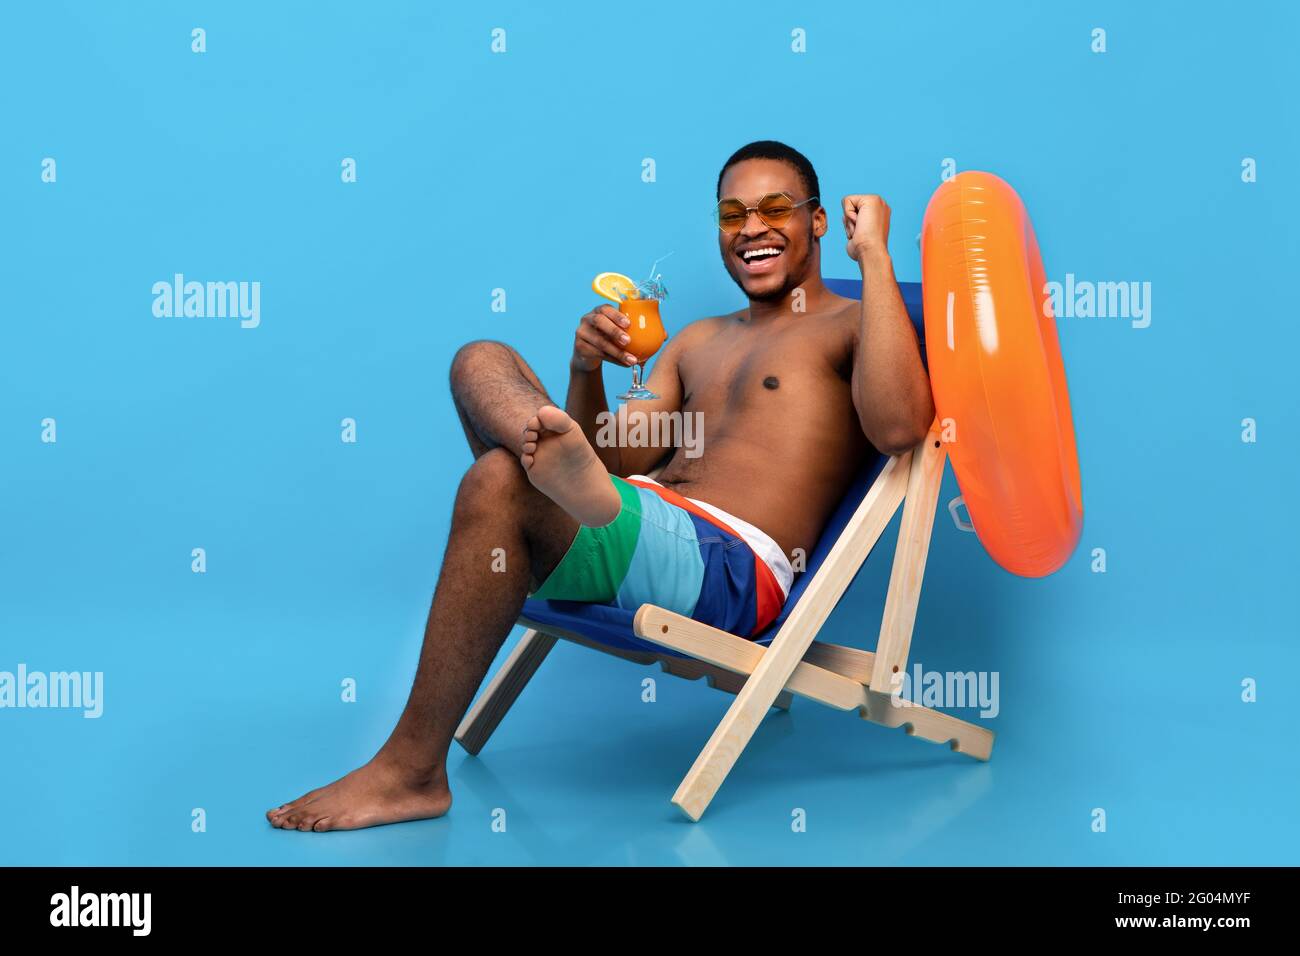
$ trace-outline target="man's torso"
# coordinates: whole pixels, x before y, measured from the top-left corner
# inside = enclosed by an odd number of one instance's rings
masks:
[[[797,547],[810,554],[824,524],[870,450],[852,401],[851,382],[860,307],[856,301],[836,297],[830,310],[749,324],[747,310],[695,323],[685,333],[693,336],[678,362],[685,414],[698,413],[703,429],[702,454],[690,459],[678,448],[657,479],[680,494],[708,502],[764,530],[789,556]]]

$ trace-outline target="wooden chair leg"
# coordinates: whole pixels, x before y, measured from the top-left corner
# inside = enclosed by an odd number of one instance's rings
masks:
[[[478,754],[500,722],[556,643],[556,638],[535,629],[528,629],[524,634],[500,669],[491,679],[486,689],[466,714],[456,732],[455,738],[469,754]]]
[[[888,727],[902,727],[906,733],[935,743],[946,744],[953,750],[981,761],[989,761],[996,734],[989,729],[923,706],[894,700],[890,696],[868,691],[869,705],[860,712],[863,719]]]
[[[913,451],[905,501],[876,650],[870,689],[889,696],[893,686],[894,675],[906,667],[928,554],[937,504],[946,458],[936,423],[921,444]]]

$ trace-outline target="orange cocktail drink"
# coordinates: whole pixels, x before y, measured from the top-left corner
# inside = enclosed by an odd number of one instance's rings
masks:
[[[629,318],[630,326],[625,330],[630,340],[625,347],[643,365],[660,349],[667,337],[659,312],[659,301],[655,299],[637,298],[630,298],[622,301],[618,308]]]
[[[652,267],[652,277],[639,284],[621,273],[605,272],[597,275],[592,284],[593,291],[616,304],[618,309],[630,322],[624,331],[629,340],[621,346],[634,360],[632,385],[625,394],[617,396],[621,400],[659,398],[643,384],[642,379],[645,363],[659,351],[667,337],[659,312],[659,301],[668,295],[659,275],[654,275]]]

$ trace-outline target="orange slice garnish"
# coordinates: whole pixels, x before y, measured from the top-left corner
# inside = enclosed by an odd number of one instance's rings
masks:
[[[636,283],[628,277],[622,274],[614,272],[605,272],[596,276],[592,283],[592,289],[599,295],[616,303],[633,296],[636,290]]]

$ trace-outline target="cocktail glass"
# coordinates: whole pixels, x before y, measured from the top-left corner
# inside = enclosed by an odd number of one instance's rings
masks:
[[[628,298],[621,302],[619,308],[630,321],[630,325],[626,332],[630,340],[625,347],[626,351],[636,357],[638,361],[633,370],[633,382],[627,392],[618,396],[619,400],[654,399],[659,398],[642,383],[644,365],[660,349],[667,337],[659,312],[659,300],[651,298]]]

